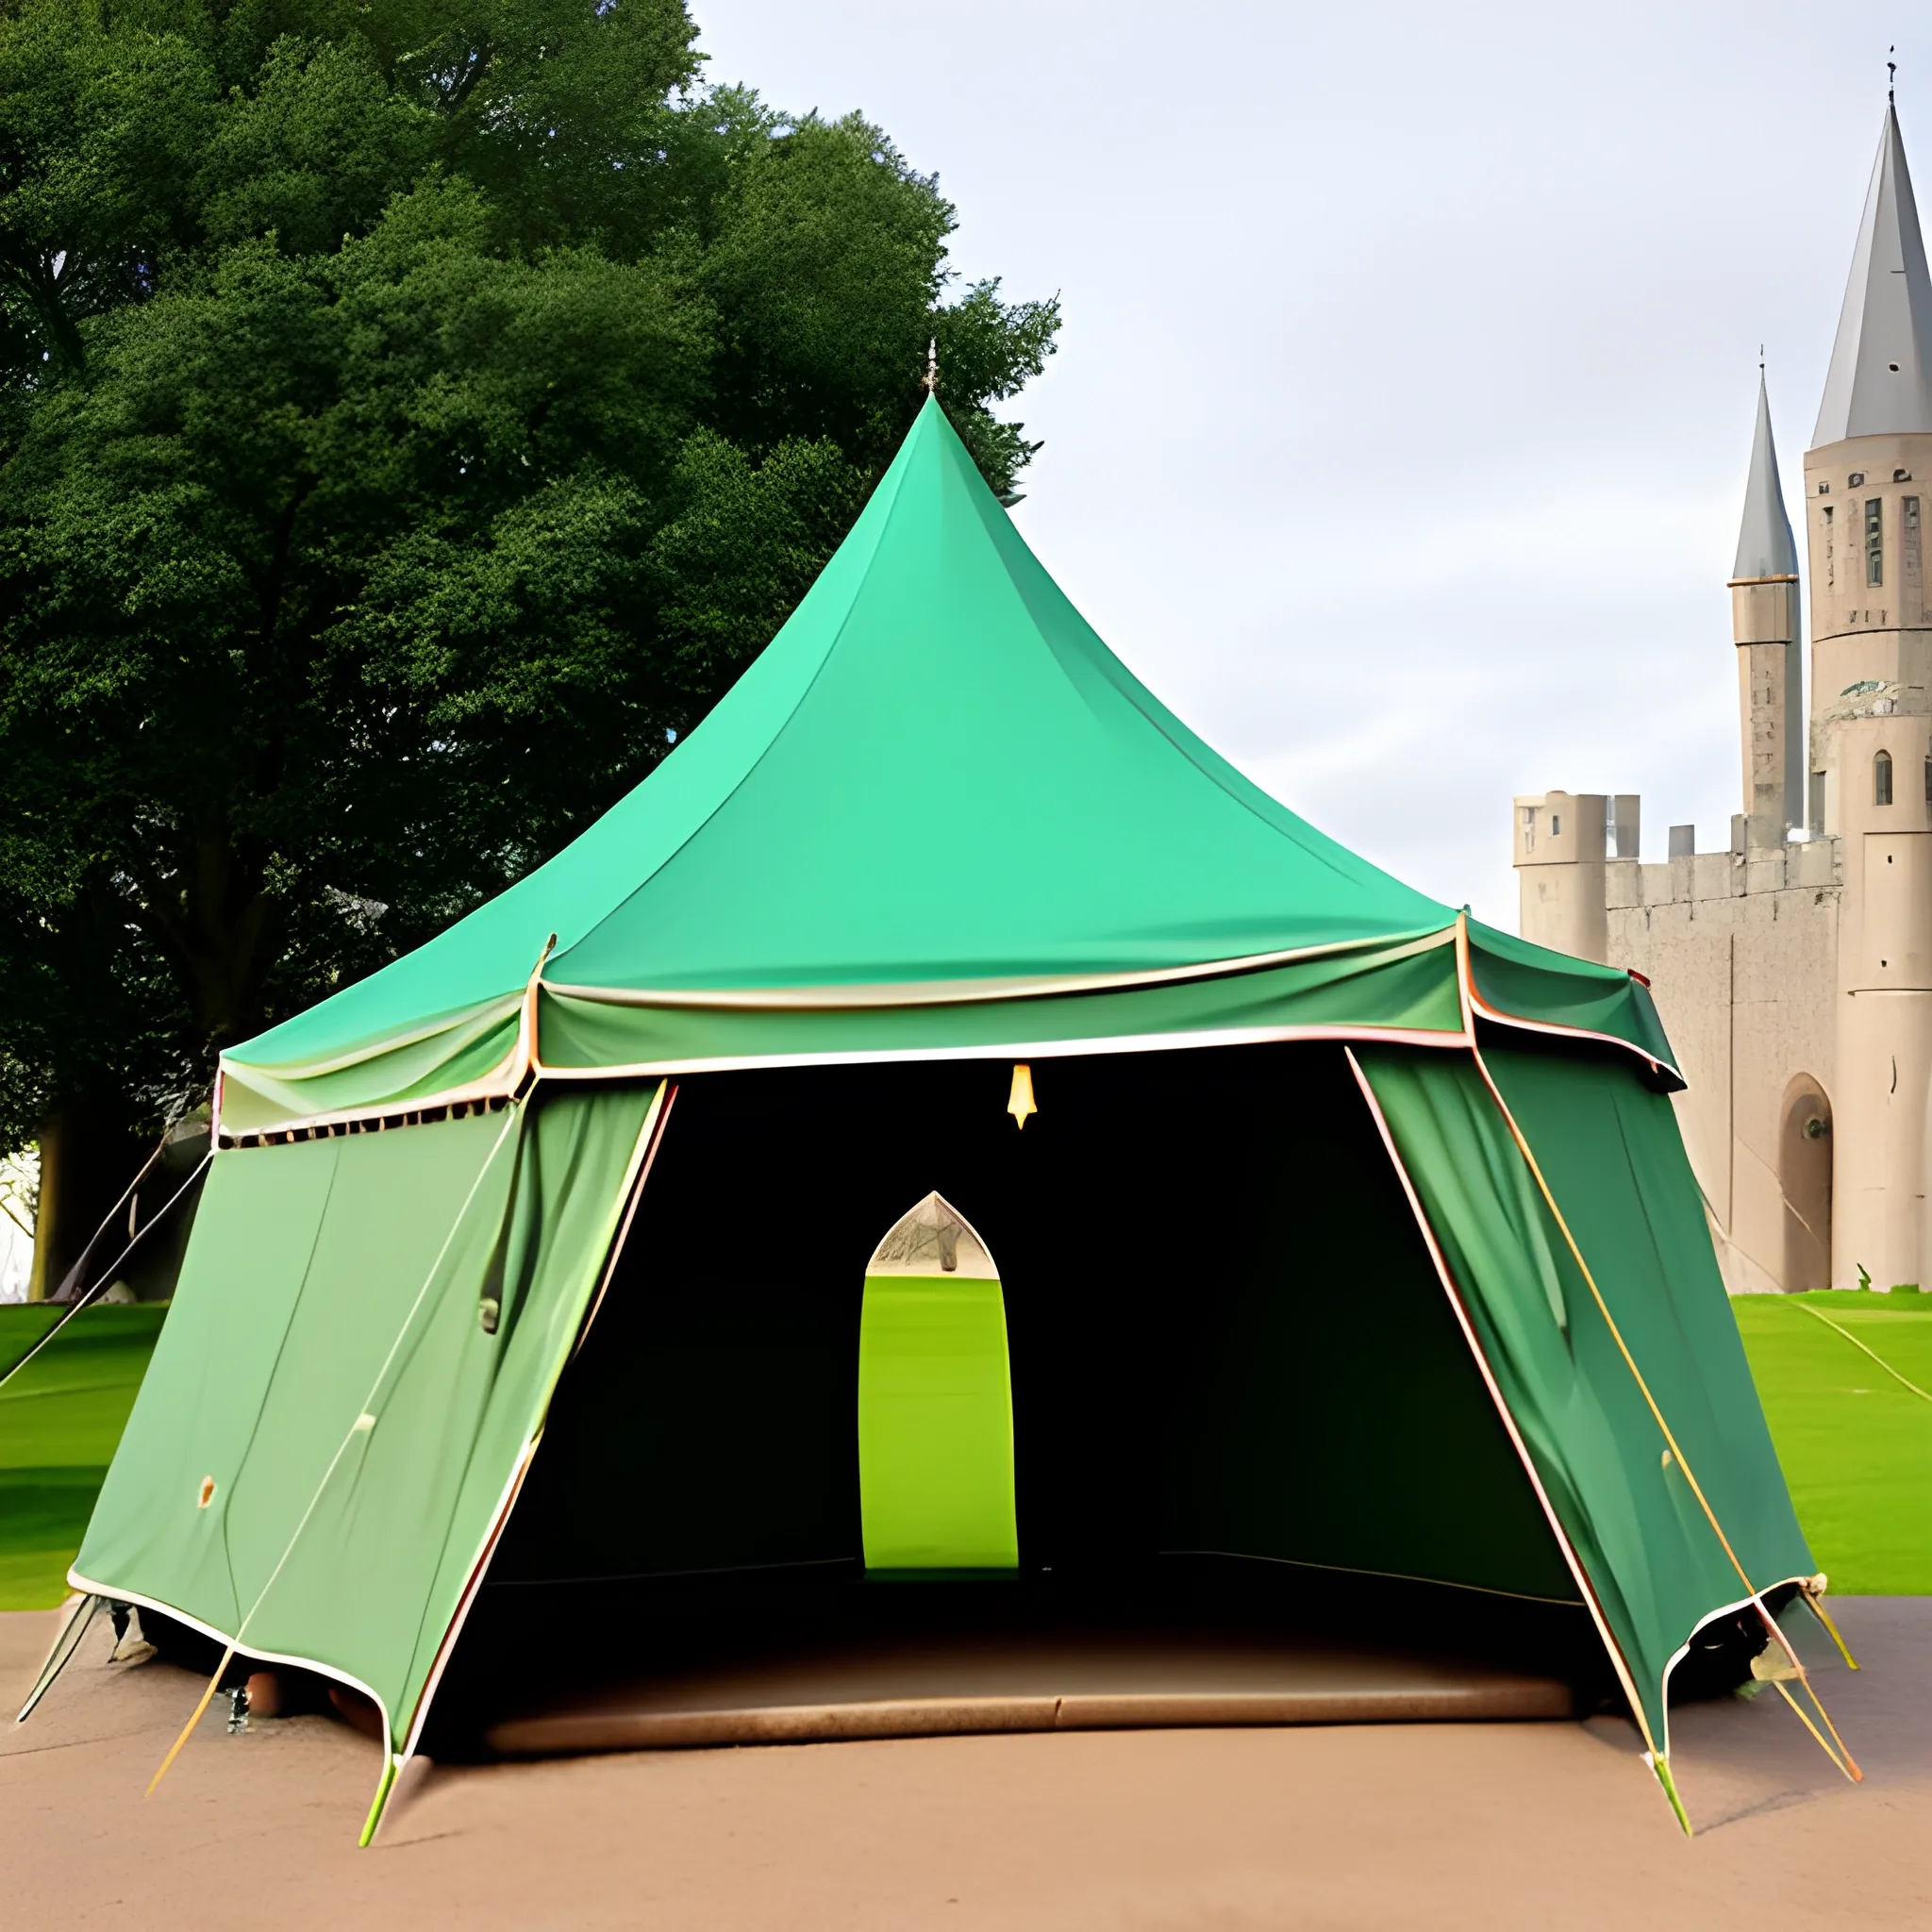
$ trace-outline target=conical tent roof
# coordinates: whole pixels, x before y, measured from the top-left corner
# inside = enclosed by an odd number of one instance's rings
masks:
[[[857,525],[779,635],[702,724],[636,790],[557,858],[419,950],[228,1056],[225,1118],[239,1128],[500,1085],[515,1061],[627,1068],[1138,1038],[1227,1024],[1224,1010],[1079,1012],[1074,1034],[1018,1018],[936,1028],[932,1009],[1153,986],[1181,974],[1361,952],[1433,939],[1442,955],[1355,1011],[1244,1019],[1266,1031],[1292,1024],[1460,1030],[1450,953],[1457,916],[1317,831],[1234,770],[1129,675],[1049,577],[988,489],[936,401],[929,399]],[[1539,954],[1556,997],[1615,1006],[1588,1024],[1664,1053],[1624,976]],[[550,936],[539,1001],[523,997]],[[919,1025],[880,1025],[877,1014],[918,1010]],[[1520,975],[1531,950],[1496,936]],[[727,1012],[761,1014],[758,1025],[718,1026]],[[875,1017],[828,1028],[830,1011]]]

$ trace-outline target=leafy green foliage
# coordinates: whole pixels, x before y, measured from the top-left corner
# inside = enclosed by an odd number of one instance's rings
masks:
[[[1004,303],[996,282],[955,291],[944,263],[953,208],[865,122],[786,119],[742,90],[704,88],[682,0],[0,0],[0,953],[10,992],[0,1024],[0,1144],[19,1144],[59,1109],[84,1104],[134,1124],[207,1082],[215,1051],[416,943],[562,845],[647,773],[765,644],[842,535],[917,408],[927,338],[940,341],[941,398],[994,489],[1008,493],[1032,447],[991,409],[1043,366],[1058,323],[1055,303]]]

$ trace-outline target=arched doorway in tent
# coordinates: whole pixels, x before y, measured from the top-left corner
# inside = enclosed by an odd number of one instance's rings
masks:
[[[1018,1566],[1009,1357],[1001,1280],[984,1241],[959,1213],[935,1191],[902,1216],[884,1235],[867,1265],[860,1319],[857,1431],[863,1556],[868,1574],[916,1574],[947,1570],[1010,1571]]]
[[[1831,1107],[1819,1081],[1807,1074],[1799,1074],[1788,1085],[1782,1111],[1778,1155],[1778,1178],[1784,1205],[1783,1287],[1787,1292],[1831,1287],[1833,1149]]]

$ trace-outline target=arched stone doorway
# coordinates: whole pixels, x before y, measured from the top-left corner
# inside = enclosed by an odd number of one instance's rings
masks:
[[[1800,1074],[1790,1083],[1784,1100],[1779,1144],[1778,1176],[1784,1202],[1783,1287],[1788,1291],[1828,1288],[1831,1284],[1832,1135],[1831,1106],[1821,1086],[1811,1075]]]

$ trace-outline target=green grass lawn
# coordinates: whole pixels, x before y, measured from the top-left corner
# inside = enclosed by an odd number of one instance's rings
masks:
[[[59,1339],[0,1390],[0,1611],[57,1606],[66,1593],[65,1573],[76,1551],[164,1317],[164,1305],[92,1307],[76,1316]],[[0,1374],[22,1357],[61,1312],[42,1307],[0,1307]]]
[[[1918,1388],[1932,1392],[1932,1294],[1840,1291],[1736,1297],[1732,1304],[1801,1525],[1834,1591],[1932,1594],[1932,1403],[1911,1392],[1843,1336],[1802,1310],[1810,1304]]]
[[[1732,1303],[1802,1526],[1834,1590],[1852,1592],[1932,1594],[1932,1407],[1833,1329],[1801,1310],[1812,1304],[1910,1382],[1932,1392],[1932,1294],[1833,1293],[1744,1296]],[[0,1391],[0,1611],[56,1605],[166,1311],[159,1306],[92,1308],[76,1318],[58,1343]],[[0,1307],[0,1374],[43,1334],[58,1312],[41,1307]]]

